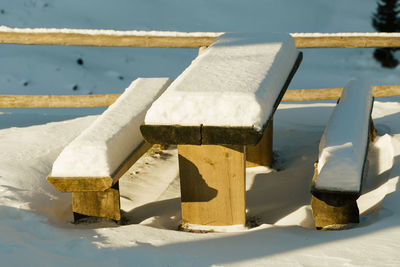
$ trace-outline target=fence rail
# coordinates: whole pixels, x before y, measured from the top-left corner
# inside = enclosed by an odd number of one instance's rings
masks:
[[[200,48],[200,51],[212,44],[223,32],[195,32],[191,33],[163,31],[126,31],[104,30],[64,29],[43,29],[11,28],[0,25],[0,44],[48,45],[100,46],[105,47],[153,47],[176,48]],[[297,48],[366,48],[389,47],[400,47],[400,33],[291,33]],[[55,108],[78,107],[105,107],[110,105],[118,98],[119,94],[103,94],[101,95],[0,95],[0,108]],[[326,88],[324,89],[306,89],[288,90],[281,101],[312,101],[336,99],[340,97],[342,88]],[[400,96],[400,85],[387,85],[383,86],[373,86],[373,96],[378,97]]]
[[[9,28],[1,25],[0,30],[0,43],[5,44],[48,45],[100,46],[109,47],[154,47],[177,48],[195,48],[206,47],[212,44],[216,38],[222,34],[221,32],[195,32],[191,33],[162,31],[125,31],[103,30],[65,29],[39,29]],[[359,48],[394,47],[400,47],[400,33],[291,33],[297,48]]]
[[[100,94],[98,95],[0,95],[0,108],[71,108],[94,107],[106,107],[112,104],[121,94]],[[282,100],[283,102],[306,101],[314,101],[338,99],[340,96],[343,88],[326,88],[322,89],[296,89],[287,91]],[[381,97],[400,96],[400,85],[386,85],[382,86],[372,86],[372,93],[374,97]]]

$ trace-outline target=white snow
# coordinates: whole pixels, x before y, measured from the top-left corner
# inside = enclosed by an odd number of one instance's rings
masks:
[[[243,225],[238,224],[238,225],[215,226],[205,225],[193,224],[187,223],[184,226],[184,228],[191,231],[210,232],[219,232],[223,233],[232,232],[239,232],[248,230],[248,228]]]
[[[400,33],[396,33],[376,32],[339,32],[337,33],[291,33],[292,38],[293,37],[400,37]]]
[[[315,188],[319,190],[325,190],[351,192],[359,192],[361,187],[361,182],[365,156],[367,152],[368,136],[369,124],[373,98],[371,86],[365,81],[361,80],[351,80],[344,88],[339,102],[335,108],[328,122],[321,140],[319,148],[318,171],[318,177],[315,183]]]
[[[139,128],[150,105],[167,88],[171,81],[169,78],[139,78],[133,82],[119,98],[88,128],[64,149],[54,163],[51,175],[57,177],[110,177],[114,172],[128,156],[143,140]]]
[[[244,34],[228,33],[218,38],[214,44],[207,49],[177,78],[160,98],[154,102],[146,115],[145,123],[157,125],[176,125],[193,126],[197,125],[214,126],[236,126],[253,127],[257,130],[261,130],[273,110],[274,105],[293,67],[298,55],[293,39],[287,34]]]
[[[174,147],[142,158],[120,181],[121,203],[126,224],[103,223],[72,225],[71,195],[58,192],[45,180],[59,152],[94,121],[96,117],[82,117],[88,114],[101,114],[103,109],[0,109],[0,200],[0,256],[5,266],[239,266],[400,266],[400,192],[399,188],[400,166],[400,106],[398,97],[376,98],[372,115],[379,137],[371,146],[368,155],[369,166],[368,175],[363,182],[363,193],[357,201],[361,214],[361,223],[354,228],[337,232],[320,232],[315,230],[310,207],[310,189],[314,162],[318,155],[318,145],[328,119],[335,105],[334,101],[299,103],[281,103],[274,117],[274,151],[277,157],[277,171],[260,168],[247,169],[246,191],[247,217],[252,224],[247,231],[235,233],[217,233],[197,234],[177,231],[180,220],[180,193],[176,151]],[[376,0],[297,0],[266,1],[222,0],[217,1],[171,0],[167,1],[85,0],[56,1],[52,0],[2,0],[0,6],[1,24],[23,28],[93,28],[153,30],[192,32],[372,32],[371,14],[376,8]],[[121,93],[136,77],[177,77],[197,55],[197,49],[160,49],[1,45],[0,81],[2,94],[56,94]],[[303,49],[304,59],[289,88],[319,88],[342,87],[345,81],[358,77],[369,79],[372,85],[400,84],[399,69],[384,69],[372,57],[373,49]],[[83,58],[84,65],[76,65],[77,58]],[[77,91],[70,90],[74,84],[80,85]],[[39,125],[52,121],[62,122]],[[76,116],[82,118],[65,121]]]
[[[143,31],[129,30],[123,31],[119,30],[89,29],[72,29],[64,28],[60,29],[56,28],[13,28],[2,25],[0,27],[0,32],[4,32],[11,33],[9,32],[22,33],[66,33],[75,34],[98,35],[103,35],[126,36],[143,36],[166,37],[217,37],[224,33],[218,32],[187,32],[165,31]]]

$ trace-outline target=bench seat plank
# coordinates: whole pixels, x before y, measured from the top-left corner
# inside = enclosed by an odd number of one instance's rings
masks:
[[[344,89],[341,97],[328,122],[321,140],[319,149],[318,172],[318,177],[312,187],[312,191],[325,191],[333,193],[336,192],[358,195],[361,190],[361,186],[364,169],[364,165],[368,149],[371,115],[373,104],[373,98],[371,92],[371,87],[365,82],[361,80],[352,80]]]
[[[155,101],[147,113],[141,130],[144,137],[149,143],[188,144],[198,145],[205,144],[216,144],[255,145],[260,140],[268,122],[271,118],[301,61],[302,54],[296,50],[293,40],[288,34],[250,34],[231,33],[223,35],[197,58],[192,63],[171,85],[159,99]]]
[[[373,141],[374,129],[372,122],[371,115],[373,104],[373,98],[371,94],[371,87],[365,82],[361,80],[354,80],[347,84],[337,105],[332,113],[320,142],[318,163],[315,164],[315,171],[311,187],[312,199],[311,204],[314,221],[317,229],[333,229],[338,230],[346,228],[350,224],[359,222],[359,210],[356,201],[361,193],[362,181],[368,167],[366,159],[370,140]]]
[[[142,142],[128,157],[120,166],[113,175],[104,177],[63,177],[55,177],[50,174],[47,179],[58,191],[63,192],[81,192],[100,191],[104,191],[108,189],[114,185],[125,172],[147,151],[151,148],[151,144],[146,142]]]
[[[167,78],[159,78],[141,79],[139,78],[132,83],[115,103],[110,106],[93,124],[86,129],[63,150],[55,161],[53,165],[51,176],[58,177],[111,177],[121,164],[143,141],[139,128],[150,105],[166,88],[170,84],[171,80]]]
[[[104,217],[120,221],[119,178],[152,146],[143,140],[139,127],[142,123],[146,112],[154,100],[168,87],[171,82],[170,78],[139,78],[133,82],[115,102],[85,130],[68,145],[64,149],[54,163],[51,174],[46,178],[56,189],[62,192],[72,192],[72,206],[75,220],[87,216]]]

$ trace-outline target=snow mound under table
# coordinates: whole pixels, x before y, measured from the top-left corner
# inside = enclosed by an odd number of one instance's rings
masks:
[[[191,64],[171,85],[159,99],[153,103],[146,115],[144,123],[141,127],[142,133],[146,140],[152,143],[185,144],[256,144],[259,140],[283,95],[301,60],[302,55],[296,49],[292,37],[288,34],[225,33],[220,37],[198,57]]]

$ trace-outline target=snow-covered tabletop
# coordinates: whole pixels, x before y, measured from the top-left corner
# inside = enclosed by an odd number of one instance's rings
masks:
[[[153,103],[145,118],[145,125],[141,127],[143,135],[150,142],[182,143],[203,144],[207,143],[246,144],[258,141],[290,81],[301,59],[301,55],[296,49],[293,39],[289,34],[279,33],[226,33],[220,37],[196,59],[192,63],[171,85],[159,99]]]

